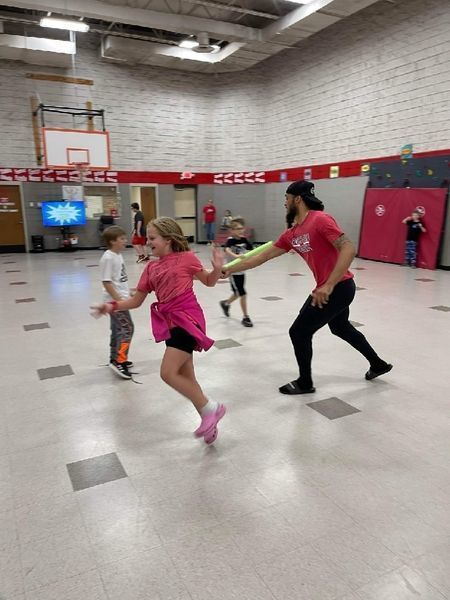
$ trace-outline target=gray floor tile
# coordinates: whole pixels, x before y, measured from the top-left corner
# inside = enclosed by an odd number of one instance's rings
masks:
[[[430,307],[431,309],[440,311],[445,312],[450,312],[450,306],[440,305],[436,306]]]
[[[282,300],[283,298],[276,296],[268,296],[264,297],[261,297],[261,299],[268,301],[275,301]]]
[[[422,282],[432,282],[436,280],[429,278],[417,278],[414,280]]]
[[[70,365],[61,365],[58,366],[40,369],[37,370],[38,374],[40,380],[69,376],[73,375],[74,373]]]
[[[50,328],[50,326],[48,322],[43,322],[45,323],[37,323],[33,324],[25,325],[23,327],[25,331],[30,331],[39,329],[43,329]]]
[[[356,328],[358,328],[363,326],[365,325],[356,321],[350,321],[351,324]]]
[[[24,285],[28,283],[25,281],[17,281],[15,282],[10,282],[9,286],[10,285]]]
[[[103,455],[68,464],[67,468],[72,484],[74,491],[78,491],[127,477],[127,475],[116,453],[112,453]]]
[[[214,344],[215,347],[220,350],[230,348],[242,346],[240,343],[230,338],[225,338],[227,339],[216,340]]]
[[[34,302],[37,300],[34,298],[23,298],[19,299],[17,299],[16,298],[15,303],[25,303]]]
[[[307,405],[329,419],[332,420],[353,414],[361,411],[358,409],[335,397],[331,397],[326,399],[309,403]]]

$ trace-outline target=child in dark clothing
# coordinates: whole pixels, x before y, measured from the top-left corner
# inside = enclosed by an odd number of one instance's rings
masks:
[[[230,312],[230,304],[239,298],[243,316],[241,323],[246,327],[254,327],[247,311],[247,296],[245,288],[245,274],[238,272],[230,276],[230,282],[232,290],[232,295],[226,300],[221,301],[220,305],[226,317],[228,317]],[[231,261],[238,258],[247,251],[253,248],[252,244],[244,237],[245,223],[242,218],[235,218],[231,221],[230,228],[231,235],[228,239],[225,245],[225,253],[229,256]]]
[[[422,233],[426,233],[426,230],[421,221],[421,213],[416,210],[411,213],[411,216],[404,218],[402,223],[407,225],[407,236],[405,244],[405,255],[404,264],[416,269],[417,257],[417,247],[419,238]]]

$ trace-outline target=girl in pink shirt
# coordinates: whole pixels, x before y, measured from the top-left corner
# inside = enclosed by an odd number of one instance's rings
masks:
[[[110,302],[93,308],[97,314],[109,314],[117,310],[123,311],[140,307],[149,293],[155,292],[158,301],[151,305],[151,325],[156,342],[165,341],[167,347],[162,362],[160,371],[161,377],[167,384],[191,401],[201,417],[201,423],[194,433],[198,437],[203,437],[207,444],[213,443],[217,437],[217,424],[226,412],[225,405],[207,399],[196,379],[193,362],[193,351],[207,351],[214,343],[206,334],[206,325],[203,312],[193,291],[193,280],[197,279],[209,287],[214,287],[221,275],[224,259],[222,249],[214,247],[212,254],[212,271],[206,271],[196,256],[191,252],[181,229],[174,219],[162,217],[152,220],[147,229],[148,244],[151,248],[153,255],[159,257],[158,261],[148,263],[140,278],[135,295],[127,300]]]

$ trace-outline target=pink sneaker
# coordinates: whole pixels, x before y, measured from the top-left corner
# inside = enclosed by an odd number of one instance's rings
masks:
[[[194,434],[196,437],[200,437],[204,436],[208,432],[215,427],[220,420],[226,413],[226,409],[223,404],[219,404],[215,412],[211,412],[205,415],[202,419],[200,426],[195,430]]]
[[[211,430],[205,433],[204,438],[204,442],[208,445],[209,445],[215,442],[217,438],[218,434],[218,430],[216,426],[213,426],[215,427]]]

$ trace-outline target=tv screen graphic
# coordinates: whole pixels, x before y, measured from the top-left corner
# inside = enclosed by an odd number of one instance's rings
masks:
[[[68,227],[86,224],[86,212],[84,203],[77,201],[50,201],[41,203],[43,224],[46,227],[58,226],[56,227]]]

